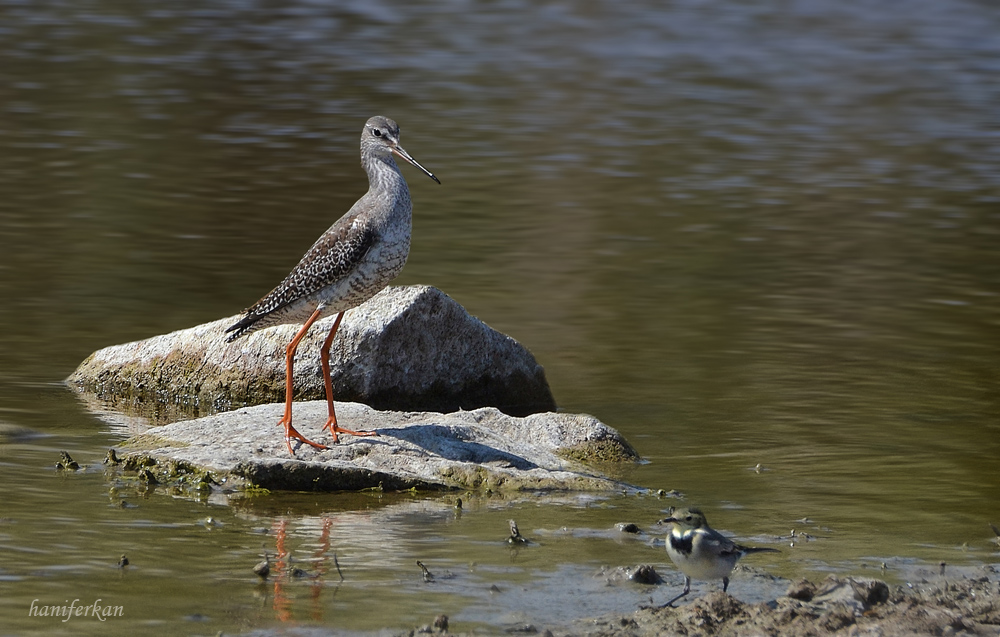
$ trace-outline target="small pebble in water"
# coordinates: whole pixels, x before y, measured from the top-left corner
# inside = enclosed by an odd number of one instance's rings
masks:
[[[521,535],[514,519],[510,519],[509,522],[511,535],[506,540],[507,543],[512,545],[529,543],[529,541]]]
[[[424,582],[430,582],[434,580],[434,576],[421,561],[417,560],[416,565],[421,569],[422,573],[422,577]]]
[[[60,460],[56,462],[56,468],[60,470],[70,470],[75,471],[80,469],[80,465],[65,451],[60,451]]]
[[[253,572],[257,575],[263,579],[267,579],[269,575],[270,571],[270,565],[269,556],[266,550],[264,556],[264,560],[253,567]]]
[[[441,632],[447,632],[448,630],[449,619],[447,615],[443,614],[439,614],[435,619],[433,623],[433,628]]]

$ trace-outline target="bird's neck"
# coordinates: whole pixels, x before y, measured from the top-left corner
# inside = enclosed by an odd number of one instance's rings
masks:
[[[364,165],[369,177],[369,190],[359,203],[363,201],[374,208],[383,211],[383,214],[372,220],[376,225],[405,223],[409,223],[412,207],[408,186],[398,167],[391,156],[382,157],[374,156],[369,158]]]
[[[364,167],[369,177],[370,189],[373,193],[394,192],[400,190],[405,191],[408,195],[408,187],[398,166],[391,155],[382,156],[374,155],[368,157]]]

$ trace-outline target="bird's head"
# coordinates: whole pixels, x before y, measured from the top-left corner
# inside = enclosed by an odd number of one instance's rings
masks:
[[[702,527],[707,526],[707,522],[703,513],[698,508],[671,508],[668,512],[668,517],[660,520],[658,524],[671,524],[673,528],[678,529],[683,532]]]
[[[441,183],[439,179],[415,160],[399,143],[400,133],[398,124],[392,119],[382,116],[374,116],[367,121],[362,134],[361,145],[363,154],[369,153],[385,157],[395,154],[422,171],[437,183]]]

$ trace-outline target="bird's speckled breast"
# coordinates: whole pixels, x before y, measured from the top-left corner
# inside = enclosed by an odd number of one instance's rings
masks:
[[[348,276],[334,284],[320,290],[310,297],[310,304],[314,309],[319,303],[324,305],[324,315],[343,311],[357,306],[371,298],[395,279],[404,267],[408,257],[410,242],[409,223],[406,223],[406,232],[397,226],[390,228],[393,232],[384,233]]]
[[[362,137],[362,163],[369,178],[369,190],[344,216],[339,219],[318,239],[281,283],[247,311],[242,319],[226,331],[234,333],[229,340],[253,331],[274,325],[304,323],[318,308],[324,316],[348,310],[366,301],[383,289],[400,273],[408,258],[412,220],[412,206],[406,182],[385,146],[374,142],[366,144],[367,137]]]

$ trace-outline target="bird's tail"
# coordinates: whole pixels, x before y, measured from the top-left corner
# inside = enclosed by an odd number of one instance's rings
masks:
[[[247,314],[236,323],[226,328],[225,333],[233,332],[226,340],[226,342],[232,342],[243,335],[253,330],[255,324],[259,319],[261,317],[251,314]]]
[[[767,547],[743,547],[744,552],[748,554],[753,553],[768,552],[781,553],[778,549]]]

